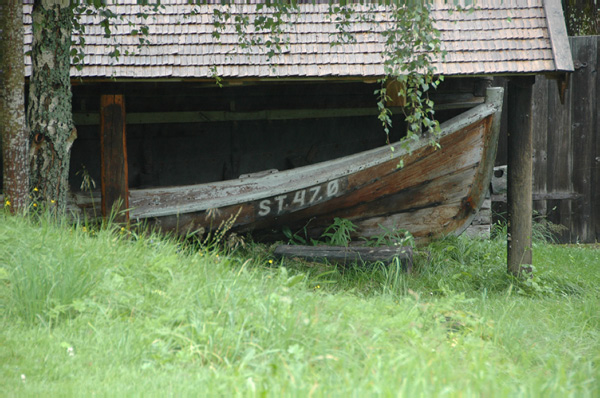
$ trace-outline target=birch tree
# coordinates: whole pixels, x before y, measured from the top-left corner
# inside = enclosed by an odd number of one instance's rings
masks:
[[[70,149],[77,136],[72,114],[72,95],[70,77],[71,55],[71,39],[74,21],[73,9],[69,0],[34,0],[32,18],[33,39],[31,52],[32,66],[29,88],[29,99],[27,113],[30,131],[31,152],[30,175],[30,182],[37,200],[65,207],[68,189],[68,177],[70,161]]]

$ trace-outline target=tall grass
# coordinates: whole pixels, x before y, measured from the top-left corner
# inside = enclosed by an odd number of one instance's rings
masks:
[[[0,263],[8,274],[8,279],[11,289],[9,311],[30,322],[37,318],[44,321],[57,317],[70,304],[75,300],[85,296],[92,288],[99,278],[93,257],[78,249],[82,244],[82,234],[76,230],[70,230],[68,234],[55,234],[56,228],[47,220],[33,224],[28,220],[11,217],[2,217],[3,226],[0,241],[2,252]],[[23,224],[30,227],[27,234],[22,233]]]
[[[506,276],[504,240],[487,241],[454,238],[439,242],[420,252],[414,274],[401,273],[398,265],[339,268],[291,261],[273,261],[269,247],[247,244],[245,251],[227,255],[222,252],[191,249],[183,243],[154,236],[140,236],[118,229],[104,228],[90,232],[89,228],[0,216],[0,395],[133,396],[429,396],[598,396],[600,392],[598,364],[600,360],[600,251],[582,246],[559,247],[537,242],[534,251],[536,277],[530,281],[519,281]]]

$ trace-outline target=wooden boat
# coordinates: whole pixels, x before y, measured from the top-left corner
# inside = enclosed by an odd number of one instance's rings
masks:
[[[163,230],[184,234],[199,230],[213,229],[229,219],[233,230],[240,232],[253,232],[269,235],[281,233],[283,227],[289,227],[292,231],[305,229],[309,235],[317,236],[337,217],[348,219],[358,226],[355,236],[374,236],[382,233],[382,229],[402,228],[410,231],[417,240],[421,242],[453,233],[460,234],[470,223],[483,201],[489,185],[496,151],[503,94],[501,88],[487,89],[485,102],[443,123],[439,150],[431,145],[429,136],[410,144],[408,151],[397,144],[395,152],[386,146],[316,164],[283,171],[271,170],[241,176],[237,179],[196,185],[130,190],[129,206],[131,220],[145,220]],[[398,167],[400,158],[405,166]]]

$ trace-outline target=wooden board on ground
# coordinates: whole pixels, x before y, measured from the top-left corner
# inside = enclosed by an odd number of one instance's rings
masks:
[[[274,255],[278,258],[286,257],[291,258],[297,257],[305,260],[319,262],[329,262],[339,264],[350,264],[360,262],[382,262],[386,264],[390,264],[397,258],[402,266],[407,272],[411,272],[413,261],[413,251],[411,247],[402,246],[398,247],[373,247],[353,246],[349,247],[337,246],[314,246],[292,245],[280,245],[275,250]]]

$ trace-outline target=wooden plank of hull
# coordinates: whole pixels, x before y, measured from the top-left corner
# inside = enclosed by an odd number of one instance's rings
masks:
[[[378,225],[408,229],[419,239],[423,241],[455,231],[459,234],[466,227],[483,201],[489,182],[495,154],[502,97],[501,89],[491,89],[486,104],[470,110],[444,124],[439,151],[427,144],[426,138],[413,144],[409,151],[397,150],[393,152],[384,147],[324,163],[281,172],[201,185],[132,191],[130,203],[132,218],[145,219],[161,228],[183,234],[200,229],[216,228],[219,224],[235,216],[234,229],[241,231],[262,231],[268,233],[283,226],[300,229],[308,223],[310,231],[317,234],[336,217],[346,217],[360,226],[357,235],[368,236],[380,234],[381,230]],[[406,167],[397,168],[400,156]]]

